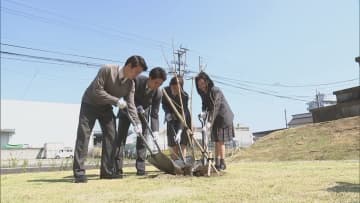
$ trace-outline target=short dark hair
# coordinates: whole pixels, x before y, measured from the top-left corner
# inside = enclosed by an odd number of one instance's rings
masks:
[[[131,68],[133,68],[137,66],[141,66],[143,69],[143,71],[147,71],[148,68],[145,61],[143,57],[136,55],[134,55],[130,57],[126,60],[125,65],[126,67],[129,63],[131,66]]]
[[[162,68],[160,67],[156,67],[154,68],[150,71],[149,76],[152,79],[163,79],[161,80],[166,81],[167,77],[166,71]]]
[[[179,76],[179,77],[174,76],[171,80],[170,83],[170,85],[177,85],[177,79],[179,82],[181,87],[183,87],[183,82],[184,84],[183,78]]]

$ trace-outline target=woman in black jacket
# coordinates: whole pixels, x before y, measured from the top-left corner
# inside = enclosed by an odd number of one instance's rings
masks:
[[[179,119],[177,117],[175,113],[168,100],[163,95],[162,100],[162,106],[165,113],[165,120],[167,123],[167,130],[168,146],[171,147],[173,152],[171,156],[173,160],[180,158],[180,150],[184,157],[186,157],[186,147],[188,143],[188,139],[186,134],[186,130]],[[175,106],[178,112],[182,115],[182,106],[183,106],[185,116],[187,125],[191,130],[191,121],[190,112],[188,108],[188,103],[189,97],[187,93],[183,89],[183,77],[173,77],[170,82],[169,86],[164,88],[167,94],[170,98],[172,102]],[[179,92],[180,87],[182,105],[181,107]],[[182,149],[178,148],[180,143],[181,148]]]
[[[208,75],[204,72],[200,72],[195,78],[196,84],[196,88],[198,93],[201,97],[202,101],[202,115],[207,115],[207,122],[204,127],[208,130],[212,129],[211,130],[211,139],[215,144],[215,165],[217,169],[224,170],[226,169],[225,158],[225,142],[230,141],[235,136],[234,129],[233,125],[234,115],[231,109],[222,92],[218,87],[214,86],[213,82]]]

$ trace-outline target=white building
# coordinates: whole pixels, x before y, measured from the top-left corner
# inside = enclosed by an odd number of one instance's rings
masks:
[[[251,146],[254,142],[254,138],[252,133],[250,131],[249,127],[238,123],[235,127],[235,136],[234,140],[238,141],[240,147],[247,147]]]
[[[254,143],[253,134],[250,132],[249,127],[246,126],[238,123],[235,127],[234,125],[235,131],[235,136],[233,139],[236,143],[238,146],[236,147],[248,147]],[[202,132],[200,127],[199,127],[195,129],[194,136],[196,139],[201,140],[202,138]]]
[[[17,100],[1,100],[1,145],[12,144],[24,144],[31,147],[36,148],[44,147],[44,143],[62,143],[66,147],[74,147],[77,133],[78,120],[80,108],[80,104],[48,103],[50,102],[21,101]],[[163,149],[167,147],[166,130],[162,129],[160,132],[160,137],[158,141],[160,148]],[[101,133],[101,130],[97,121],[90,139],[89,149],[93,148],[94,144],[94,133]],[[136,136],[132,135],[127,138],[127,143],[136,143]],[[151,140],[148,144],[152,145]],[[114,108],[114,114],[116,110],[118,109]]]
[[[74,147],[75,143],[80,105],[76,104],[51,103],[43,102],[9,100],[1,100],[1,129],[14,129],[15,134],[11,136],[9,140],[8,139],[9,144],[27,144],[32,147],[43,147],[45,143],[63,143],[65,146]]]
[[[13,129],[1,129],[0,136],[0,148],[4,148],[8,143],[9,145],[9,142],[11,138],[15,133],[15,130]]]
[[[38,148],[43,147],[45,143],[63,143],[65,147],[74,147],[76,138],[79,113],[80,109],[80,104],[49,103],[49,102],[22,101],[14,100],[1,100],[1,129],[12,129],[12,132],[16,132],[11,136],[4,136],[1,141],[2,143],[11,144],[24,144],[27,146]],[[250,146],[253,142],[253,136],[248,127],[238,124],[235,128],[235,136],[234,140],[238,141],[239,146],[244,147]],[[167,148],[166,125],[160,129],[160,136],[158,140],[158,144],[162,150]],[[195,132],[195,138],[201,139],[201,130],[199,127]],[[127,138],[127,143],[134,143],[136,139],[135,135]],[[90,150],[94,145],[94,138],[92,134],[90,139],[89,148]],[[93,132],[101,132],[100,128],[97,121]],[[152,145],[152,141],[149,140],[149,144]]]

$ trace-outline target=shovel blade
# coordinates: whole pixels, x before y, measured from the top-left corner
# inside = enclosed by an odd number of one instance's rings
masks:
[[[160,152],[151,155],[148,160],[149,162],[150,163],[160,170],[166,173],[175,175],[183,173],[181,168],[175,164],[176,163],[169,158],[169,157],[164,154]]]

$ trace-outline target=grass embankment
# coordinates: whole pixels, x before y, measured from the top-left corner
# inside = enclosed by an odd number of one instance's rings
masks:
[[[45,202],[59,203],[66,202],[173,202],[303,202],[358,202],[360,193],[359,178],[359,161],[296,161],[294,162],[239,162],[229,164],[228,170],[224,175],[216,177],[195,177],[173,176],[160,173],[152,168],[148,167],[149,170],[155,170],[145,177],[135,176],[133,167],[124,169],[127,175],[124,179],[110,180],[102,180],[98,179],[99,170],[89,170],[88,174],[90,179],[87,184],[78,184],[72,183],[72,171],[67,171],[40,173],[32,173],[1,175],[1,202],[34,202],[38,203]]]
[[[242,151],[233,158],[236,160],[276,161],[301,160],[360,160],[360,116],[356,117],[346,118],[333,121],[306,125],[301,127],[291,128],[275,132],[259,140],[249,148]]]

